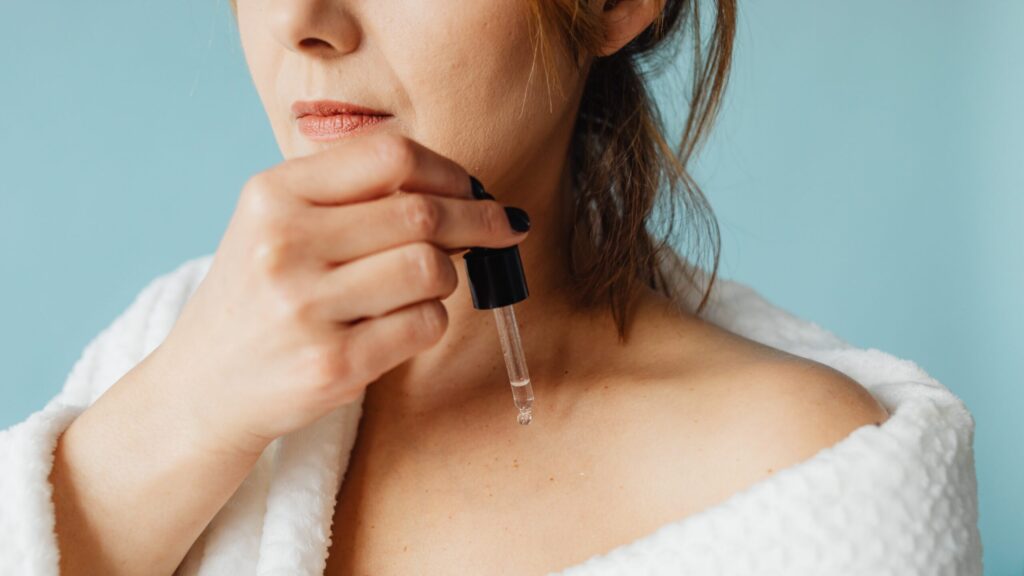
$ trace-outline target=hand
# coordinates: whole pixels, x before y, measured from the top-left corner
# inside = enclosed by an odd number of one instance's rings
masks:
[[[505,209],[494,199],[474,199],[468,174],[461,166],[406,137],[375,133],[351,138],[334,148],[309,156],[289,160],[251,177],[241,191],[238,203],[205,278],[182,311],[170,333],[153,355],[174,395],[185,400],[188,409],[219,448],[258,454],[275,438],[306,425],[339,406],[353,401],[380,375],[437,342],[447,328],[447,312],[440,300],[454,292],[458,279],[450,256],[470,246],[503,247],[519,243],[527,234],[512,230]]]

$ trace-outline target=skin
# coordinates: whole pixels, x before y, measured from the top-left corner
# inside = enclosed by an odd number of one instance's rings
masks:
[[[547,91],[538,67],[531,78],[530,38],[520,0],[411,2],[240,0],[237,18],[247,63],[285,162],[249,179],[208,274],[162,344],[77,418],[58,441],[52,475],[62,573],[170,574],[244,478],[268,443],[365,394],[358,439],[338,498],[325,574],[362,573],[542,572],[572,565],[709,506],[780,469],[807,459],[861,426],[884,422],[886,411],[859,384],[829,367],[750,341],[675,309],[657,292],[642,293],[625,345],[618,342],[609,310],[580,311],[564,289],[568,143],[583,81],[564,60],[556,62],[561,90]],[[461,257],[463,246],[506,246],[519,243],[531,297],[516,306],[537,399],[535,419],[528,427],[518,426],[491,314],[473,309]],[[388,112],[392,118],[361,134],[326,143],[305,139],[289,110],[294,99],[346,100]],[[642,31],[658,12],[652,0],[622,0],[605,12],[609,55]],[[533,221],[529,234],[514,234],[500,205],[524,207]],[[477,176],[498,201],[471,200],[467,175]],[[191,489],[195,477],[203,477],[203,491]]]
[[[566,284],[563,247],[566,153],[582,80],[566,62],[559,61],[559,78],[568,96],[549,99],[542,83],[529,84],[531,58],[518,0],[477,3],[323,3],[318,11],[312,4],[240,0],[239,26],[252,76],[284,155],[303,155],[319,147],[296,132],[286,113],[290,100],[323,95],[352,100],[394,113],[398,121],[385,128],[406,134],[460,163],[482,180],[499,200],[527,208],[535,230],[521,246],[532,298],[517,306],[538,398],[539,417],[526,431],[510,424],[513,417],[504,371],[490,316],[473,310],[461,264],[456,262],[460,285],[445,302],[450,326],[441,341],[373,384],[368,392],[360,435],[337,507],[327,573],[395,573],[431,569],[444,573],[453,557],[463,566],[494,569],[542,571],[567,565],[650,532],[659,525],[695,511],[780,468],[806,458],[861,425],[885,420],[885,410],[854,382],[835,371],[724,333],[711,325],[669,313],[661,296],[646,293],[627,347],[615,342],[609,313],[579,314],[559,287]],[[656,2],[625,1],[606,14],[610,39],[602,53],[613,53],[644,29],[657,14]],[[657,487],[647,506],[601,509],[592,503],[621,501],[616,495],[648,492]],[[592,519],[585,534],[570,528],[582,517]],[[466,463],[454,478],[447,469],[453,461]],[[696,463],[711,473],[697,475],[683,462]],[[517,548],[533,551],[525,557],[500,553]],[[610,528],[609,516],[623,520],[624,528]],[[555,536],[561,544],[557,553],[547,544]],[[736,459],[753,447],[758,456]],[[423,38],[446,38],[445,42],[421,42]]]

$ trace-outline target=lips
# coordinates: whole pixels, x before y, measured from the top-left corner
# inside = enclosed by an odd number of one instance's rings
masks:
[[[331,100],[318,100],[316,101],[295,101],[292,106],[291,109],[296,118],[308,115],[330,116],[343,113],[353,114],[387,116],[391,115],[386,112],[373,109],[355,104]]]
[[[316,101],[296,101],[291,107],[299,130],[310,139],[321,141],[339,138],[357,131],[362,131],[379,124],[393,116],[385,112],[350,103],[330,100],[318,100]]]

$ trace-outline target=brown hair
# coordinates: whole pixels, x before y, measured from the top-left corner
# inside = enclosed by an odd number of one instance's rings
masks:
[[[671,247],[677,206],[686,209],[700,265],[701,249],[710,244],[712,259],[710,276],[694,313],[699,315],[708,301],[717,274],[721,242],[717,221],[709,204],[686,166],[707,135],[720,106],[730,69],[736,18],[736,0],[717,0],[708,42],[704,44],[699,0],[660,0],[663,5],[655,22],[614,54],[595,58],[587,77],[570,149],[573,164],[575,214],[570,234],[573,289],[581,304],[607,303],[612,309],[620,341],[625,339],[626,325],[635,292],[640,281],[672,298],[680,287],[674,286],[657,264]],[[567,49],[579,67],[587,55],[596,55],[605,37],[601,19],[605,5],[616,0],[529,0],[536,41],[546,71],[550,76],[552,39],[563,41],[557,49]],[[660,113],[645,84],[639,64],[654,62],[653,72],[677,60],[675,51],[660,50],[667,45],[681,49],[688,41],[691,46],[691,70],[688,111],[677,156],[667,142]],[[647,227],[664,178],[667,230],[656,238]],[[686,265],[683,277],[692,287],[697,281],[698,269]],[[545,33],[544,24],[553,25],[555,34]]]
[[[640,281],[672,298],[679,287],[667,280],[658,262],[671,247],[678,206],[683,208],[690,220],[697,267],[683,266],[684,280],[695,286],[709,243],[712,260],[709,279],[694,313],[699,315],[708,301],[718,272],[721,240],[717,221],[705,196],[688,171],[689,160],[705,140],[719,109],[731,64],[736,18],[736,0],[717,0],[706,43],[699,0],[655,0],[664,3],[656,21],[617,52],[594,59],[586,81],[570,147],[575,211],[569,236],[573,284],[570,288],[582,306],[605,303],[611,307],[620,341],[624,341],[630,308]],[[534,57],[541,56],[546,78],[553,75],[553,49],[566,50],[579,67],[604,41],[602,14],[606,5],[618,0],[527,0],[535,46]],[[663,134],[665,130],[657,104],[649,95],[640,65],[654,62],[653,72],[676,60],[676,51],[688,43],[691,48],[689,107],[678,151],[673,150]],[[665,233],[656,238],[647,227],[657,200],[662,198],[669,211]],[[663,181],[667,194],[658,196]],[[235,0],[229,0],[232,10],[236,10]],[[674,45],[675,51],[662,49]]]

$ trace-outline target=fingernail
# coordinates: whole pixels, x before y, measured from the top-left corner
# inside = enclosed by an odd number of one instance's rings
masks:
[[[511,206],[506,206],[504,208],[510,224],[513,229],[518,232],[525,232],[529,230],[531,224],[527,212],[520,208]]]
[[[469,177],[471,183],[472,195],[477,199],[484,199],[495,200],[494,196],[486,192],[483,186],[478,179],[471,175]]]

